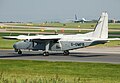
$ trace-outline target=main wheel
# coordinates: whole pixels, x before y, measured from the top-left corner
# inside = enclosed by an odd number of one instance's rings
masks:
[[[49,52],[43,52],[43,56],[49,56]]]
[[[62,53],[65,55],[69,55],[69,50],[66,50]]]
[[[22,51],[20,50],[18,50],[18,54],[22,54]]]

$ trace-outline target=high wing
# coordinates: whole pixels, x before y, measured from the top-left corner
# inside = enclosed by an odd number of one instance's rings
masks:
[[[95,39],[97,42],[97,40],[100,41],[98,40],[105,41],[111,41],[116,40],[120,40],[120,38],[109,38],[107,39]]]
[[[4,39],[16,40],[18,36],[2,36],[3,40]]]
[[[7,39],[16,40],[20,38],[24,38],[28,36],[24,35],[20,35],[18,36],[2,36],[3,39]]]
[[[54,39],[52,40],[57,39],[61,39],[63,36],[63,34],[59,34],[57,35],[43,35],[29,36],[25,35],[13,36],[3,36],[4,39],[17,39],[21,40],[32,39],[32,40],[35,39],[48,40]]]

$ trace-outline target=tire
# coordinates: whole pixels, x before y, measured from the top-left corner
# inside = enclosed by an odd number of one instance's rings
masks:
[[[66,50],[62,53],[65,55],[69,55],[69,50]]]
[[[49,52],[45,52],[44,51],[43,56],[49,56]]]
[[[22,51],[20,50],[18,50],[18,54],[22,54]]]

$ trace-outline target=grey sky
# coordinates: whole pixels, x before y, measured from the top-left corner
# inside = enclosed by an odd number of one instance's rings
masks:
[[[70,19],[74,18],[74,15],[77,14],[78,18],[84,18],[82,17],[89,19],[98,19],[102,11],[107,11],[109,15],[109,18],[112,19],[114,18],[120,20],[120,10],[119,12],[120,4],[120,0],[0,0],[0,21],[32,21],[44,19],[60,19],[64,20],[66,19]]]

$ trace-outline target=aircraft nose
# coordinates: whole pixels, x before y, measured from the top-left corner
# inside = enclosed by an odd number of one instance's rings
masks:
[[[14,43],[13,48],[15,48],[16,50],[17,46],[16,43],[15,45]]]

